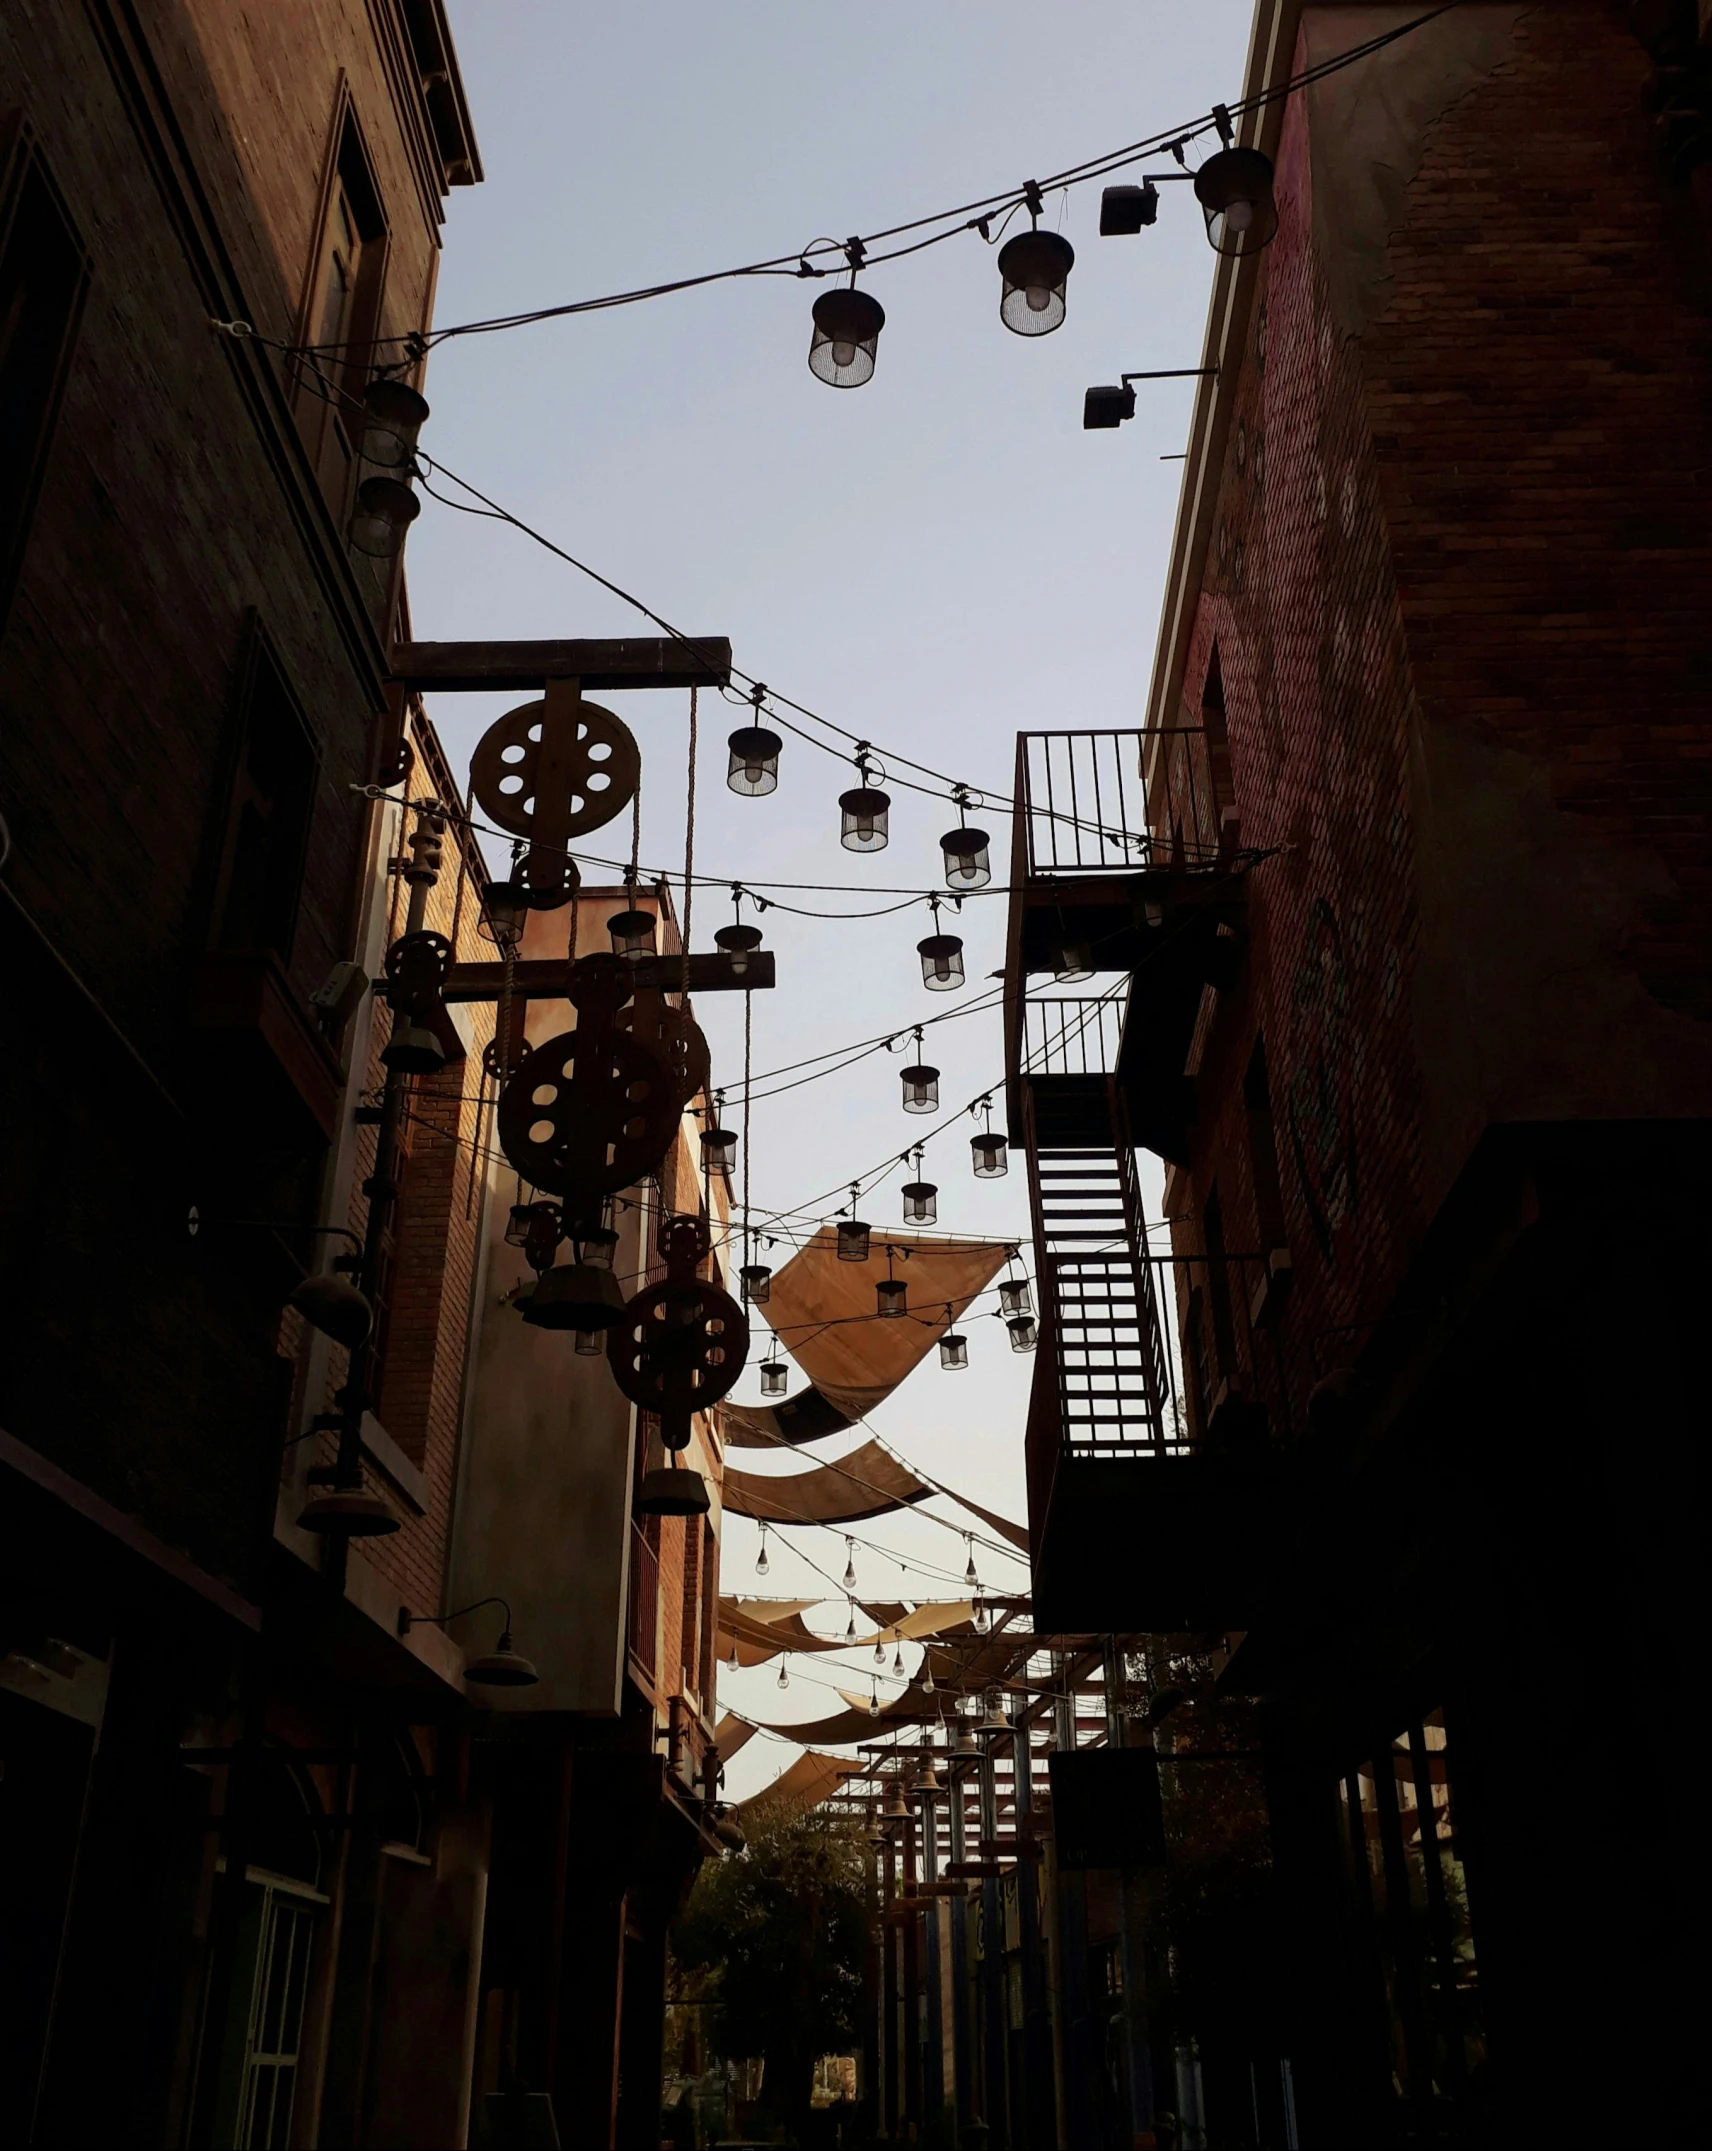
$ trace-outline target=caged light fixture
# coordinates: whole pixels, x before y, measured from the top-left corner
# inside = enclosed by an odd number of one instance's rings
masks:
[[[888,840],[889,794],[872,786],[869,779],[877,771],[865,741],[858,743],[854,761],[860,780],[860,785],[841,794],[839,800],[841,812],[841,842],[844,848],[860,853],[873,853],[886,847]]]
[[[743,1298],[747,1304],[760,1305],[769,1302],[772,1271],[768,1265],[757,1262],[747,1262],[739,1269],[739,1280]]]
[[[847,389],[863,386],[874,376],[878,340],[886,319],[882,305],[868,293],[855,288],[855,273],[861,265],[862,243],[854,238],[848,244],[852,280],[850,287],[821,294],[812,307],[813,327],[808,361],[811,372],[826,385]]]
[[[859,1192],[859,1183],[852,1182],[850,1193],[850,1217],[838,1219],[836,1230],[837,1256],[839,1260],[849,1262],[865,1262],[869,1256],[871,1226],[855,1216],[855,1205]]]
[[[987,831],[967,825],[966,814],[969,798],[967,787],[959,783],[952,790],[959,812],[960,824],[957,829],[947,832],[940,839],[946,885],[954,893],[964,893],[988,886],[991,882],[990,841]]]
[[[900,1070],[903,1109],[908,1113],[919,1115],[930,1114],[937,1110],[939,1102],[939,1069],[919,1061]],[[915,1034],[919,1054],[922,1034],[918,1026]]]
[[[369,382],[362,395],[363,427],[360,450],[362,460],[383,469],[409,470],[413,466],[418,435],[431,410],[426,400],[405,382],[383,375]]]
[[[528,886],[514,878],[487,882],[482,889],[478,933],[506,955],[514,953],[521,944],[529,901]]]
[[[1080,941],[1064,939],[1055,944],[1052,950],[1053,977],[1056,984],[1070,984],[1084,982],[1093,975],[1092,953],[1089,944]]]
[[[964,983],[965,975],[962,938],[939,931],[940,898],[934,896],[929,899],[935,931],[917,943],[924,987],[931,991],[944,992],[955,990]]]
[[[613,954],[630,962],[638,962],[656,953],[655,935],[656,925],[655,914],[636,907],[634,885],[627,881],[627,908],[609,918],[607,924]]]
[[[887,1244],[888,1277],[876,1284],[877,1313],[880,1318],[895,1319],[904,1317],[908,1311],[906,1282],[892,1275],[893,1247]]]
[[[1037,1326],[1031,1315],[1020,1315],[1009,1318],[1005,1325],[1009,1333],[1012,1351],[1023,1355],[1034,1351],[1038,1341]]]
[[[709,1110],[709,1124],[700,1131],[699,1140],[704,1170],[710,1177],[719,1176],[728,1178],[736,1166],[738,1138],[735,1132],[717,1124],[714,1117],[723,1107],[724,1093],[718,1090],[714,1095],[714,1104]]]
[[[939,1353],[941,1368],[954,1370],[967,1368],[969,1364],[967,1338],[949,1327],[939,1338]],[[946,1319],[948,1324],[954,1320],[953,1307],[947,1302]]]
[[[971,1113],[979,1111],[985,1115],[984,1131],[971,1138],[972,1168],[975,1177],[985,1179],[1004,1177],[1008,1170],[1008,1141],[1005,1135],[993,1131],[991,1124],[991,1098],[988,1094],[970,1108]]]
[[[1006,1279],[999,1284],[1000,1313],[1007,1318],[1032,1315],[1033,1309],[1029,1280],[1025,1277],[1017,1279]]]
[[[759,1369],[762,1394],[767,1397],[779,1397],[785,1395],[788,1381],[788,1368],[785,1362],[774,1360],[761,1362]]]
[[[733,731],[728,738],[728,788],[742,796],[764,796],[776,791],[778,782],[778,764],[782,743],[780,735],[760,723],[765,686],[758,681],[751,690],[749,698],[754,710],[754,721]]]
[[[735,923],[717,929],[714,936],[716,946],[727,956],[733,977],[741,977],[747,975],[751,957],[761,948],[763,937],[760,928],[742,923],[740,912],[741,902],[746,892],[740,883],[732,883],[732,892],[735,916]]]
[[[394,478],[375,476],[364,479],[358,486],[347,535],[352,548],[377,560],[390,560],[399,554],[409,527],[420,511],[421,502],[409,486]]]
[[[1258,149],[1233,146],[1231,117],[1226,106],[1214,106],[1213,116],[1223,146],[1194,172],[1194,190],[1203,212],[1208,240],[1216,252],[1227,257],[1248,257],[1261,251],[1278,232],[1272,161]]]
[[[924,1153],[922,1146],[918,1146],[901,1161],[912,1163],[918,1177],[902,1186],[904,1222],[911,1224],[933,1224],[937,1218],[937,1185],[920,1178]]]
[[[1025,184],[1025,197],[1032,221],[1031,231],[1013,237],[1000,250],[998,262],[1001,278],[1000,321],[1015,334],[1032,337],[1049,334],[1062,325],[1066,314],[1066,283],[1075,258],[1071,244],[1058,233],[1040,231],[1037,224],[1044,205],[1038,183],[1030,181]]]

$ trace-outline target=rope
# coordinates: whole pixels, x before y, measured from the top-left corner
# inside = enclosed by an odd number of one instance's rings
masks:
[[[752,1051],[752,1027],[753,993],[744,992],[744,1072],[745,1080],[741,1128],[742,1164],[742,1200],[744,1216],[744,1253],[746,1263],[753,1260],[748,1220],[750,1208],[750,1078]]]
[[[693,870],[695,819],[698,714],[698,689],[693,683],[689,691],[688,763],[683,916],[681,941],[682,957],[681,989],[687,1010],[689,986],[689,963],[694,879]]]

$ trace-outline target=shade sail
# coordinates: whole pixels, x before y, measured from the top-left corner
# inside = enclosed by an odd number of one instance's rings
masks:
[[[715,1740],[722,1762],[730,1761],[755,1734],[757,1727],[733,1713],[726,1713],[719,1720],[715,1730]]]
[[[779,1340],[811,1382],[818,1397],[849,1421],[875,1409],[915,1368],[949,1325],[992,1280],[1009,1256],[1011,1243],[947,1240],[905,1233],[874,1232],[867,1261],[849,1263],[838,1258],[836,1228],[826,1225],[773,1278],[764,1313]],[[901,1319],[878,1316],[875,1287],[889,1272],[907,1289],[908,1314]],[[785,1439],[815,1438],[806,1425],[811,1416],[795,1399],[774,1413],[775,1432]],[[792,1417],[805,1421],[804,1432],[790,1432]],[[745,1408],[742,1416],[760,1420],[768,1416]]]
[[[810,1752],[800,1755],[775,1782],[739,1805],[735,1811],[741,1819],[769,1809],[808,1809],[835,1792],[846,1779],[860,1771],[861,1765],[848,1759]]]
[[[717,1623],[717,1656],[726,1663],[734,1650],[740,1667],[756,1666],[783,1652],[804,1653],[871,1648],[875,1643],[947,1637],[972,1632],[973,1605],[968,1601],[934,1602],[919,1605],[913,1610],[898,1602],[856,1602],[873,1628],[859,1635],[819,1636],[802,1620],[802,1608],[812,1601],[749,1601],[721,1595]]]
[[[838,1462],[786,1477],[760,1476],[727,1465],[723,1478],[722,1503],[726,1512],[779,1524],[846,1523],[887,1513],[926,1498],[936,1490],[873,1440]]]

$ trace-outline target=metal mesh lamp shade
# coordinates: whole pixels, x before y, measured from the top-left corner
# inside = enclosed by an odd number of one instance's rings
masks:
[[[1277,233],[1278,219],[1273,190],[1273,162],[1253,148],[1227,147],[1213,154],[1194,175],[1194,191],[1203,211],[1208,239],[1215,251],[1226,256],[1242,256],[1260,252]]]
[[[988,1131],[970,1138],[974,1176],[978,1178],[991,1178],[1004,1177],[1008,1170],[1008,1142],[1004,1135]]]
[[[900,1070],[903,1095],[903,1107],[906,1112],[920,1115],[935,1112],[939,1102],[939,1069],[925,1064],[916,1064]]]
[[[759,1370],[763,1395],[771,1397],[783,1396],[786,1392],[788,1373],[787,1364],[777,1361],[761,1362]]]
[[[371,382],[361,397],[365,423],[360,452],[364,461],[387,469],[407,468],[412,461],[420,428],[429,415],[429,405],[417,391],[398,380],[384,379]]]
[[[1064,942],[1054,949],[1052,957],[1054,981],[1059,984],[1078,983],[1092,976],[1091,950],[1087,944],[1079,942]]]
[[[811,372],[822,382],[838,388],[858,388],[870,380],[874,372],[878,337],[885,323],[884,309],[867,293],[851,288],[825,292],[814,302],[812,335],[808,361]]]
[[[763,936],[758,928],[739,923],[717,929],[714,936],[716,946],[729,958],[731,971],[736,976],[744,976],[747,972],[751,955],[762,946]]]
[[[483,887],[478,931],[482,937],[503,951],[515,951],[521,943],[529,900],[528,888],[520,881],[508,879],[488,882]]]
[[[1026,1316],[1032,1313],[1032,1301],[1028,1279],[1004,1280],[999,1287],[1001,1313],[1007,1317]]]
[[[618,1235],[603,1214],[599,1224],[572,1223],[568,1228],[566,1236],[571,1242],[574,1260],[592,1268],[611,1271],[618,1240]]]
[[[922,939],[917,945],[924,985],[929,990],[941,992],[955,990],[964,982],[963,942],[958,936],[937,933]]]
[[[937,1217],[937,1184],[923,1181],[914,1181],[903,1186],[902,1190],[904,1222],[914,1224],[927,1224],[935,1222]]]
[[[1038,1339],[1036,1324],[1031,1316],[1022,1315],[1011,1318],[1005,1325],[1009,1331],[1012,1351],[1019,1353],[1029,1353],[1035,1349]]]
[[[998,264],[1002,281],[1000,317],[1006,327],[1019,335],[1038,336],[1052,332],[1064,322],[1066,311],[1065,288],[1074,259],[1073,247],[1059,234],[1035,230],[1012,237],[1000,250]]]
[[[709,1174],[729,1174],[735,1166],[737,1153],[737,1137],[734,1131],[718,1127],[711,1127],[701,1131],[700,1142],[704,1167]]]
[[[962,827],[944,834],[940,840],[944,861],[944,876],[947,886],[956,893],[986,887],[991,881],[990,838],[984,830],[972,827]]]
[[[904,1280],[888,1279],[877,1284],[877,1313],[882,1318],[901,1318],[907,1314],[907,1286]]]
[[[889,794],[864,785],[841,794],[839,801],[841,812],[841,842],[844,848],[861,853],[875,852],[886,847],[888,840]]]
[[[838,1260],[850,1262],[859,1262],[868,1260],[871,1228],[867,1222],[852,1218],[838,1221],[836,1231]]]
[[[939,1338],[939,1356],[942,1369],[963,1369],[969,1365],[967,1339],[960,1333],[948,1331]]]
[[[388,477],[370,477],[360,483],[348,532],[349,543],[357,550],[376,559],[391,559],[400,551],[409,525],[420,512],[420,502],[409,486]]]
[[[745,1301],[750,1304],[764,1304],[770,1299],[770,1282],[772,1273],[769,1266],[758,1264],[746,1264],[739,1269],[740,1286]]]
[[[633,962],[655,954],[655,916],[651,913],[632,907],[610,917],[607,922],[613,954]]]
[[[764,796],[776,790],[778,781],[778,760],[782,744],[780,736],[768,728],[746,725],[729,734],[728,788],[743,796]]]

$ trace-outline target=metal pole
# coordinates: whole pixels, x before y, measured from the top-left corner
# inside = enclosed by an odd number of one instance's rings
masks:
[[[1139,1875],[1134,1868],[1124,1868],[1120,1875],[1120,1946],[1132,2126],[1138,2135],[1151,2130],[1154,2104],[1151,2057],[1146,2012],[1144,1938],[1144,1906]],[[1104,1639],[1105,1696],[1108,1744],[1116,1750],[1129,1745],[1130,1724],[1121,1707],[1125,1684],[1124,1655],[1116,1637]]]
[[[982,1879],[983,1928],[982,2005],[986,2123],[989,2151],[1008,2151],[1010,2138],[1007,2093],[1007,2036],[1005,2003],[1003,1912],[998,1879],[990,1874]],[[996,1768],[992,1740],[988,1735],[977,1769],[982,1850],[997,1837]]]
[[[944,2027],[942,2009],[941,1899],[930,1899],[925,1914],[926,2059],[923,2120],[924,2132],[930,2139],[947,2103],[944,2064]],[[923,1880],[930,1884],[938,1880],[936,1794],[921,1792],[921,1867]]]
[[[972,2087],[972,2024],[970,2010],[968,1955],[968,1898],[963,1896],[950,1901],[951,1925],[953,2088],[955,2120],[959,2143],[963,2142],[976,2116]],[[955,1867],[966,1860],[966,1790],[962,1764],[954,1757],[948,1764],[949,1862]]]
[[[1024,2103],[1026,2151],[1051,2151],[1054,2138],[1050,2027],[1046,2001],[1039,1920],[1039,1851],[1032,1827],[1033,1804],[1031,1734],[1027,1722],[1019,1722],[1012,1737],[1020,1943],[1024,2015]]]

